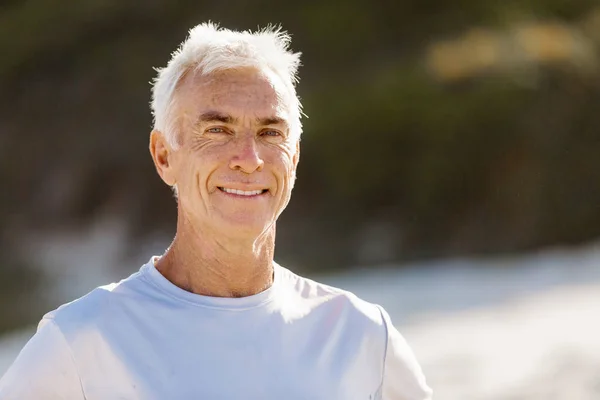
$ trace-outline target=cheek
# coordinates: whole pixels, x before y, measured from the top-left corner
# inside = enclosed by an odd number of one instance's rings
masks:
[[[279,175],[283,177],[287,177],[293,174],[294,167],[293,160],[293,156],[287,152],[282,151],[278,151],[267,161],[274,165]]]
[[[284,192],[289,192],[293,188],[295,179],[295,168],[293,154],[285,152],[281,152],[276,159],[277,171],[279,176],[280,176],[282,188]],[[285,194],[288,196],[290,194]]]
[[[203,152],[206,154],[198,154],[194,152],[190,152],[184,157],[182,157],[178,164],[178,185],[180,191],[183,190],[190,193],[198,191],[198,185],[206,187],[206,181],[214,169],[212,166],[216,164],[215,156],[209,152]]]

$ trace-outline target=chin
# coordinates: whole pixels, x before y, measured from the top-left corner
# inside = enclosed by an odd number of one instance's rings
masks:
[[[267,221],[261,220],[261,221],[242,219],[227,219],[222,226],[228,236],[237,236],[246,238],[253,237],[257,237],[263,234],[268,231],[270,226],[274,226],[271,221]]]

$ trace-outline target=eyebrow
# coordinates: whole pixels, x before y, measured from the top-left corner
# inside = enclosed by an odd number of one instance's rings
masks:
[[[262,126],[271,125],[286,125],[287,127],[287,123],[283,118],[277,117],[269,117],[265,118],[258,118],[257,121],[259,125],[264,125]]]
[[[228,114],[223,113],[216,111],[210,111],[202,114],[197,118],[197,123],[206,122],[219,122],[227,124],[231,124],[236,123],[237,119]]]
[[[220,122],[226,124],[236,124],[238,121],[238,119],[228,114],[217,111],[209,111],[201,114],[198,118],[196,123]],[[272,116],[274,117],[258,118],[256,120],[257,124],[262,126],[275,125],[283,125],[287,126],[288,124],[286,120],[280,117]]]

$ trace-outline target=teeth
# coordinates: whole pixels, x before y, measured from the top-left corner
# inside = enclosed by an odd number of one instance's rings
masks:
[[[240,195],[247,196],[251,196],[260,194],[264,191],[261,190],[247,191],[238,190],[236,189],[222,188],[223,191],[227,193]]]

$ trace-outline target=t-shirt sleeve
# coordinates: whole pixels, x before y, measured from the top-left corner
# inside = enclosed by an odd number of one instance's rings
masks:
[[[70,349],[60,329],[52,319],[45,318],[40,322],[37,332],[24,347],[12,365],[0,380],[0,400],[23,400],[27,399],[48,400],[85,400],[81,384]]]
[[[425,377],[411,349],[404,338],[400,333],[393,325],[389,316],[385,310],[379,307],[387,330],[387,347],[385,356],[382,395],[382,400],[430,400],[432,397],[432,392],[426,382]]]

